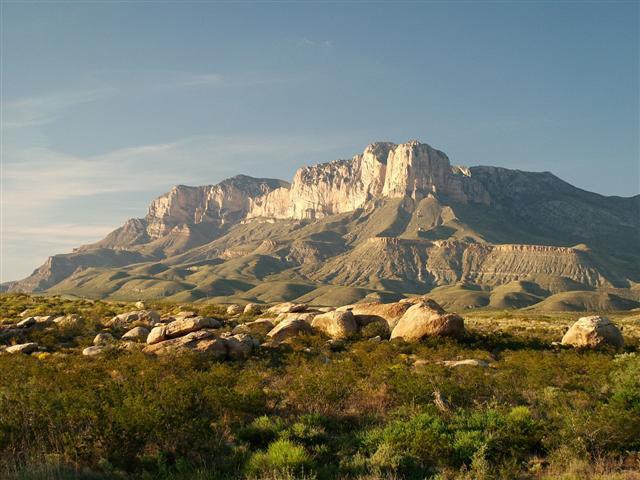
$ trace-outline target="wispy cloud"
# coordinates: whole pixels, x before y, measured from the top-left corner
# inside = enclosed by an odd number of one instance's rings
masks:
[[[111,89],[106,88],[104,89],[69,92],[61,92],[6,102],[2,106],[2,128],[5,129],[35,127],[49,123],[59,117],[60,114],[71,107],[81,104],[91,102],[104,97],[111,93]]]

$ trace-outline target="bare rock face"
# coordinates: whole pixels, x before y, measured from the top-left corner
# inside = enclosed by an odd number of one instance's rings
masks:
[[[374,199],[384,197],[392,198],[409,197],[419,200],[431,194],[440,194],[465,203],[469,202],[488,203],[490,199],[489,194],[471,179],[469,170],[461,167],[452,167],[446,154],[414,140],[401,145],[385,142],[371,144],[363,152],[349,160],[338,160],[318,165],[300,168],[296,173],[290,188],[283,187],[267,193],[264,197],[253,199],[247,217],[289,218],[300,219],[317,219],[340,213],[353,211],[364,206]]]
[[[166,340],[146,346],[143,351],[150,354],[157,355],[162,355],[179,353],[185,351],[192,351],[211,355],[215,358],[224,359],[227,355],[227,345],[226,340],[216,337],[214,332],[210,330],[200,330],[177,338]]]
[[[279,342],[303,334],[311,334],[313,331],[311,325],[303,320],[297,319],[291,319],[289,320],[285,320],[281,322],[268,333],[268,336],[273,340]]]
[[[348,311],[333,311],[315,316],[312,322],[312,327],[321,331],[333,339],[339,340],[348,338],[357,332],[358,326],[352,312]]]
[[[288,187],[288,183],[283,181],[270,179],[256,179],[243,175],[239,175],[228,179],[218,184],[200,187],[189,187],[182,185],[174,186],[170,192],[157,198],[150,206],[147,217],[147,232],[151,238],[158,238],[168,233],[177,226],[184,224],[193,224],[208,223],[219,226],[236,221],[246,216],[255,198],[263,196],[276,189]]]
[[[604,345],[611,345],[615,347],[620,348],[624,346],[624,341],[623,336],[619,329],[606,317],[596,316],[590,316],[581,318],[573,324],[563,337],[561,343],[564,345],[570,345],[579,348],[589,348],[594,349]]]
[[[442,308],[432,301],[416,303],[409,308],[392,331],[391,338],[403,338],[405,341],[412,342],[418,341],[425,337],[432,336],[460,336],[464,334],[464,320],[459,316],[455,314],[446,314]]]

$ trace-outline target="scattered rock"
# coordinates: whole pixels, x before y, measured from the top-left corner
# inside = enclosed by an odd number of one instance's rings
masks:
[[[19,328],[28,328],[36,324],[36,320],[35,317],[28,317],[15,324]]]
[[[394,328],[401,318],[412,305],[412,303],[406,301],[404,302],[386,303],[374,302],[350,305],[338,308],[338,310],[350,310],[354,315],[358,317],[358,323],[362,326],[375,321],[382,321],[386,322],[390,331]]]
[[[112,327],[127,327],[136,322],[142,322],[150,326],[154,325],[160,321],[160,314],[154,310],[139,310],[137,311],[132,311],[117,315],[107,322],[107,326]]]
[[[54,320],[54,316],[52,315],[46,315],[42,316],[35,316],[36,323],[39,325],[50,325]]]
[[[461,366],[470,366],[486,368],[489,366],[489,363],[483,360],[473,359],[464,359],[466,360],[449,361],[445,361],[441,362],[444,366],[453,368]]]
[[[262,313],[263,307],[263,306],[258,304],[252,303],[248,303],[244,308],[243,313],[246,315],[256,315]]]
[[[235,360],[244,360],[250,356],[255,346],[256,346],[253,338],[246,334],[238,334],[226,338],[225,340],[227,345],[227,352],[230,359]]]
[[[174,315],[173,316],[174,320],[181,320],[189,318],[197,317],[198,316],[196,312],[192,311],[181,311]]]
[[[163,355],[185,351],[190,351],[209,354],[218,359],[224,359],[227,355],[227,342],[223,339],[216,337],[214,332],[210,330],[201,330],[176,338],[167,340],[149,345],[142,351],[155,355]]]
[[[298,319],[289,319],[281,322],[272,329],[268,334],[269,337],[278,342],[303,334],[312,334],[312,327],[306,321]]]
[[[35,352],[38,348],[38,344],[34,342],[28,342],[30,343],[18,344],[6,347],[5,352],[12,354],[17,353],[29,354]]]
[[[85,348],[82,352],[82,355],[87,356],[93,356],[98,355],[108,350],[110,347],[106,345],[102,344],[100,345],[96,345]]]
[[[148,328],[142,327],[136,327],[126,332],[121,338],[121,340],[136,342],[146,342],[148,336],[150,332]]]
[[[255,321],[249,322],[242,324],[236,326],[233,330],[233,334],[246,333],[256,333],[260,334],[265,335],[274,328],[274,323],[269,319],[256,319]]]
[[[52,321],[59,327],[64,328],[77,328],[81,327],[84,322],[81,316],[76,314],[69,314],[71,315],[61,316],[56,318]]]
[[[226,312],[227,314],[232,316],[234,315],[238,315],[242,314],[244,310],[242,306],[237,304],[233,304],[228,306]]]
[[[144,310],[146,309],[146,305],[143,301],[139,301],[134,304],[134,305],[136,309],[140,310]]]
[[[25,317],[29,315],[29,311],[30,310],[26,309],[24,310],[20,313],[19,314],[20,317]]]
[[[101,346],[111,344],[115,342],[115,339],[111,333],[107,332],[100,332],[94,337],[93,344],[95,346]]]
[[[599,316],[590,316],[581,318],[573,324],[563,337],[561,343],[564,345],[569,345],[580,348],[597,348],[603,345],[611,345],[615,347],[620,348],[624,346],[624,341],[623,336],[619,329],[607,317]]]
[[[404,314],[391,333],[391,339],[398,338],[403,338],[406,342],[418,341],[423,338],[429,336],[460,336],[464,334],[464,320],[459,316],[455,314],[447,314],[435,301],[430,300],[410,305],[408,302],[404,303],[411,306]]]
[[[298,313],[306,311],[309,307],[305,304],[298,304],[290,302],[284,302],[286,303],[281,303],[271,307],[266,311],[269,313],[273,313],[277,314],[286,313]]]
[[[156,326],[152,329],[147,338],[147,343],[152,344],[169,339],[179,337],[186,334],[207,328],[219,328],[220,324],[217,320],[209,317],[188,317],[175,320],[169,324]]]
[[[350,311],[332,311],[315,316],[312,322],[312,327],[320,330],[333,339],[344,339],[349,337],[356,333],[358,328],[353,313]]]
[[[274,324],[278,324],[283,321],[288,320],[296,319],[297,320],[302,320],[310,324],[311,324],[313,319],[320,313],[318,312],[304,312],[302,313],[282,313],[278,315],[275,319],[273,319]]]

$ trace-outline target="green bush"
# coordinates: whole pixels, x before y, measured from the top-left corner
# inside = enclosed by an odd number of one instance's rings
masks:
[[[288,440],[277,440],[269,445],[268,449],[264,452],[257,452],[252,455],[247,464],[246,468],[248,475],[259,476],[266,475],[274,473],[289,472],[299,473],[309,469],[311,463],[311,459],[303,447],[295,443]]]

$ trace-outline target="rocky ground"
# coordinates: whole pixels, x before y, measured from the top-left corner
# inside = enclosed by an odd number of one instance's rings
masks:
[[[316,307],[288,302],[272,305],[249,303],[245,305],[234,304],[219,306],[219,313],[214,316],[202,315],[193,310],[183,309],[170,313],[149,309],[141,302],[131,305],[136,309],[98,320],[93,326],[95,333],[92,344],[81,349],[82,355],[93,356],[116,350],[123,351],[139,350],[150,355],[166,355],[189,351],[207,354],[219,360],[245,360],[258,349],[274,348],[300,335],[319,335],[327,338],[328,344],[342,344],[354,338],[367,338],[373,342],[394,341],[417,342],[430,337],[452,337],[461,339],[473,332],[500,331],[540,336],[540,340],[556,337],[549,345],[582,348],[598,348],[605,345],[617,348],[624,348],[623,333],[616,324],[604,316],[584,317],[575,322],[568,318],[512,318],[508,315],[489,317],[480,315],[464,318],[454,313],[448,313],[436,302],[426,297],[416,297],[391,303],[374,302],[334,307]],[[43,354],[71,354],[79,350],[66,341],[52,346],[39,345],[32,337],[66,329],[79,331],[79,338],[87,335],[86,322],[80,314],[54,315],[32,315],[27,308],[14,319],[5,319],[0,327],[0,353]],[[632,345],[637,344],[640,334],[640,321],[633,315],[617,318]]]

